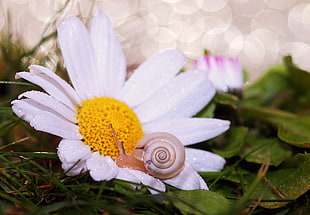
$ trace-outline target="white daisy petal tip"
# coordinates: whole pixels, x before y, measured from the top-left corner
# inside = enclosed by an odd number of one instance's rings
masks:
[[[181,172],[176,176],[170,179],[168,179],[164,180],[164,182],[180,189],[185,190],[197,190],[201,189],[204,190],[208,190],[208,187],[204,180],[201,177],[196,171],[195,169],[188,164],[186,164]]]
[[[60,23],[57,27],[57,30],[60,31],[64,31],[68,30],[74,25],[82,25],[82,23],[80,19],[76,17],[72,16],[73,17],[70,17],[66,19],[61,22]]]
[[[84,144],[82,141],[74,140],[69,140],[63,139],[59,144],[57,149],[57,153],[60,160],[65,163],[74,163],[78,161],[79,160],[85,161],[91,157],[91,151],[89,146]]]
[[[143,102],[138,106],[134,108],[140,119],[142,123],[148,123],[152,121],[160,121],[177,119],[184,118],[189,118],[194,115],[198,113],[203,107],[205,107],[215,94],[215,90],[211,82],[207,78],[207,76],[204,72],[196,70],[187,71],[176,76],[168,83],[167,83],[157,91],[148,99]]]
[[[176,136],[185,146],[201,142],[215,137],[221,134],[226,131],[230,128],[230,121],[218,119],[204,118],[178,118],[180,119],[162,120],[149,123],[144,125],[144,129],[145,133],[149,133],[163,131],[170,133]]]
[[[16,73],[14,77],[16,80],[21,78],[20,73],[21,73],[23,72],[20,72]]]
[[[18,108],[18,103],[20,103],[20,100],[19,99],[11,101],[11,106],[12,110],[18,117],[22,118],[21,115],[22,117],[22,113],[19,107]]]
[[[166,49],[160,52],[153,56],[160,55],[160,54],[167,59],[169,59],[173,61],[173,63],[174,63],[180,66],[183,66],[185,62],[185,56],[183,52],[181,50],[177,49]]]
[[[97,152],[93,152],[91,156],[86,162],[87,169],[88,169],[90,174],[93,179],[93,180],[97,181],[110,180],[116,177],[118,173],[119,169],[113,160],[108,156],[102,156]]]
[[[95,17],[101,19],[106,19],[110,20],[109,16],[106,14],[101,10],[97,10],[95,14]]]
[[[133,107],[137,106],[149,98],[155,93],[159,90],[166,85],[170,83],[181,69],[183,67],[185,60],[184,54],[180,51],[176,49],[170,49],[168,50],[164,50],[149,58],[139,66],[126,82],[122,90],[122,99],[128,104]]]
[[[214,129],[219,131],[217,132],[221,132],[219,134],[223,133],[230,129],[231,122],[229,120],[213,119],[212,119],[214,122],[214,126],[218,129]]]
[[[186,162],[190,164],[196,171],[205,172],[217,172],[223,169],[224,166],[226,162],[226,160],[222,157],[214,153],[202,150],[190,148],[186,148]]]
[[[28,69],[30,73],[30,74],[35,75],[42,73],[41,70],[42,69],[46,69],[44,67],[37,65],[30,65],[28,68]]]

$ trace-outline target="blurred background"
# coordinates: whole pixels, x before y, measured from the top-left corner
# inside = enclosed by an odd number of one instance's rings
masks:
[[[310,70],[310,0],[172,0],[79,0],[0,0],[0,32],[10,32],[12,41],[23,41],[26,46],[33,47],[40,43],[41,39],[55,31],[57,24],[68,16],[77,15],[88,24],[97,9],[101,9],[109,15],[114,25],[127,57],[127,64],[132,65],[140,64],[146,58],[164,49],[171,48],[179,48],[185,53],[187,60],[185,67],[191,68],[193,60],[203,55],[205,49],[214,55],[233,56],[239,58],[243,66],[249,73],[250,80],[255,80],[270,66],[281,62],[284,55],[292,55],[295,63],[305,70]],[[58,59],[55,55],[55,40],[51,40],[38,48],[41,54],[51,56],[48,65],[52,70]]]

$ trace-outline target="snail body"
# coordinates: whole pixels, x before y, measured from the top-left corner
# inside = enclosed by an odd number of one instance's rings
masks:
[[[127,167],[133,169],[142,171],[147,173],[157,178],[162,179],[166,179],[171,178],[175,176],[181,172],[184,166],[185,160],[185,150],[183,145],[178,138],[173,135],[169,133],[163,132],[156,132],[147,135],[140,140],[137,144],[132,154],[123,154],[116,159],[116,164],[120,167]]]

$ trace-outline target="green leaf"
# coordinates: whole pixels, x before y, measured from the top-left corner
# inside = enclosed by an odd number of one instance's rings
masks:
[[[310,115],[307,115],[300,117],[294,114],[289,113],[284,111],[267,108],[259,107],[251,107],[243,106],[242,108],[243,116],[256,119],[268,121],[278,127],[278,135],[280,139],[292,145],[303,148],[310,148]]]
[[[206,118],[213,118],[214,116],[214,111],[216,107],[215,103],[211,103],[209,104],[205,107],[198,113],[197,113],[195,117]]]
[[[235,109],[236,109],[239,103],[239,100],[237,96],[227,93],[221,92],[217,92],[215,96],[214,97],[214,101],[219,104],[226,105],[233,107]]]
[[[225,158],[230,158],[238,154],[242,147],[244,143],[245,136],[247,135],[248,129],[247,127],[231,127],[227,134],[228,135],[227,140],[225,137],[225,143],[221,144],[217,144],[221,146],[220,147],[219,149],[215,149],[213,150],[215,153],[220,155]]]
[[[289,78],[294,88],[300,92],[304,93],[310,91],[310,73],[307,72],[299,68],[293,63],[292,58],[291,56],[287,56],[284,58],[284,62],[287,69],[289,73],[290,77],[291,78]]]
[[[224,175],[226,176],[221,178],[221,179],[243,185],[248,185],[252,180],[256,176],[255,173],[249,171],[238,166],[234,167],[228,166],[229,167],[225,167],[224,170],[221,171],[229,173]]]
[[[225,198],[223,196],[211,191],[199,190],[192,190],[188,191],[180,191],[172,192],[167,194],[172,200],[174,205],[184,214],[191,214],[198,215],[202,214],[207,215],[207,214],[211,215],[223,213],[230,206],[230,202]]]
[[[266,208],[278,208],[284,206],[293,200],[296,199],[305,193],[310,189],[310,154],[297,154],[297,155],[289,159],[282,164],[278,170],[268,172],[266,175],[265,180],[262,180],[256,187],[254,191],[251,196],[254,199],[262,199],[259,206]]]
[[[241,153],[240,156],[244,158],[246,161],[261,164],[266,163],[266,160],[267,161],[271,162],[269,164],[274,166],[278,166],[280,164],[286,159],[292,155],[292,152],[290,148],[286,145],[280,142],[279,141],[279,140],[275,138],[269,139],[263,139],[256,137],[250,137],[246,140],[246,144]]]
[[[285,65],[279,65],[269,69],[263,77],[258,81],[252,85],[249,86],[244,89],[244,101],[249,105],[265,105],[271,102],[272,102],[275,97],[279,92],[288,88],[289,88],[288,75],[284,66]]]
[[[268,106],[291,112],[300,113],[305,113],[309,112],[310,102],[310,73],[300,69],[293,64],[291,57],[285,57],[283,65],[276,66],[269,69],[261,79],[255,83],[245,88],[243,93],[244,99],[242,100],[243,104],[250,106]]]
[[[278,133],[279,138],[284,141],[292,145],[299,147],[306,148],[310,148],[310,116],[304,116],[304,117],[297,119],[290,119],[284,120],[280,123]]]

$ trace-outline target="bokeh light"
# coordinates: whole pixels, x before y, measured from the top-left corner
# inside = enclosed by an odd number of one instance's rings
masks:
[[[250,81],[258,78],[266,68],[280,62],[284,55],[290,54],[298,65],[305,70],[310,70],[310,5],[309,0],[266,0],[262,1],[252,0],[220,0],[216,1],[206,0],[152,0],[148,1],[138,0],[98,0],[94,1],[84,0],[69,1],[63,0],[6,0],[0,2],[0,31],[6,31],[9,24],[15,36],[13,38],[22,37],[29,46],[34,46],[45,35],[51,32],[60,20],[73,15],[79,15],[86,23],[90,20],[97,9],[105,11],[110,17],[114,25],[126,55],[128,64],[139,64],[146,58],[164,49],[171,48],[179,48],[186,54],[187,62],[185,66],[191,69],[193,60],[201,56],[207,48],[212,54],[238,57],[244,67],[250,74]],[[42,47],[41,51],[50,52],[50,47]],[[8,23],[8,14],[10,14],[10,23]],[[49,25],[55,20],[54,26]]]

